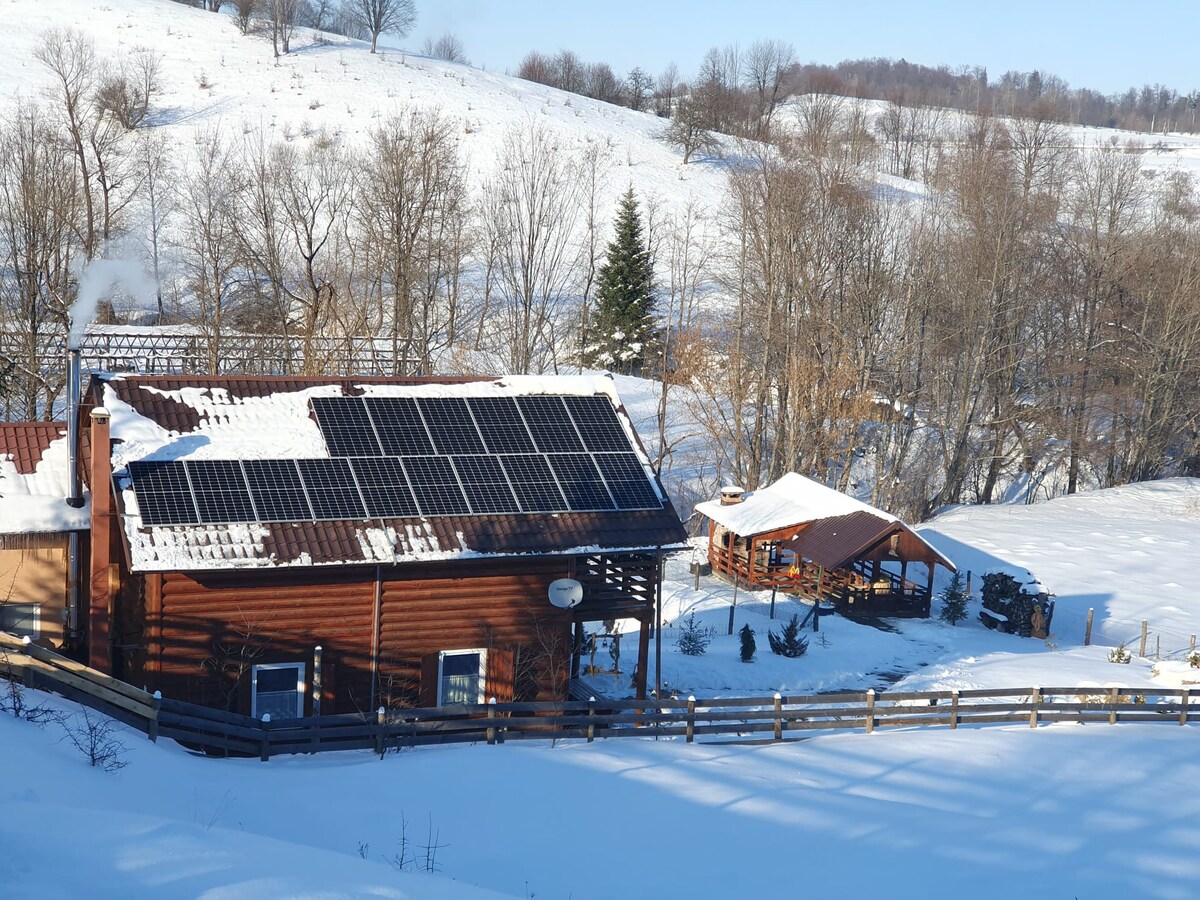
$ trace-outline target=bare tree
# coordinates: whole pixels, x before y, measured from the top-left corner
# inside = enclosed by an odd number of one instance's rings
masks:
[[[430,57],[456,63],[469,64],[463,43],[456,35],[447,32],[435,40],[431,38],[426,39],[423,52]]]
[[[251,23],[258,11],[259,0],[233,0],[235,20],[240,31],[244,34],[249,34]]]
[[[504,303],[501,334],[509,352],[509,365],[512,372],[541,372],[555,365],[555,328],[571,294],[575,279],[576,230],[579,214],[579,189],[577,168],[559,146],[554,135],[532,121],[506,133],[496,174],[485,190],[485,227],[494,256],[492,270],[495,287]]]
[[[271,33],[274,58],[278,58],[281,53],[286,54],[290,51],[290,40],[302,9],[302,0],[262,0],[262,15],[267,20]]]
[[[375,53],[379,36],[384,33],[392,33],[402,37],[410,32],[416,21],[416,10],[414,0],[345,0],[344,8],[349,18],[371,35],[371,53]]]
[[[795,65],[795,52],[792,45],[781,40],[761,40],[753,43],[743,57],[743,72],[755,99],[755,124],[759,138],[769,135],[775,111],[784,98],[783,85],[785,77]]]
[[[689,98],[678,101],[674,115],[658,136],[664,142],[683,151],[683,165],[687,164],[696,152],[715,154],[720,152],[721,144],[716,135],[706,127],[704,110]]]
[[[100,110],[112,116],[127,130],[133,130],[145,121],[151,104],[160,87],[161,56],[148,48],[136,47],[130,54],[119,57],[115,65],[103,68],[100,84],[96,94],[96,103]]]
[[[157,308],[158,320],[161,324],[164,318],[162,253],[164,232],[178,206],[176,183],[177,173],[169,139],[161,130],[152,130],[140,137],[133,154],[134,164],[141,175],[138,193],[144,213],[142,232],[147,253],[150,258],[153,277],[157,286]]]

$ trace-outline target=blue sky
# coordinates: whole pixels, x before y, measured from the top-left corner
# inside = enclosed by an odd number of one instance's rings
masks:
[[[655,73],[674,60],[683,76],[691,75],[708,47],[736,42],[745,45],[764,37],[791,41],[801,61],[836,62],[846,58],[885,56],[931,65],[984,65],[993,80],[1009,69],[1052,71],[1075,87],[1086,86],[1109,93],[1144,83],[1160,82],[1184,92],[1200,85],[1200,0],[1161,0],[1153,4],[1111,0],[1007,0],[1001,3],[940,0],[824,0],[744,0],[737,2],[658,0],[584,0],[417,0],[419,26],[403,43],[418,49],[427,37],[453,31],[462,40],[473,63],[497,71],[513,70],[528,50],[574,49],[586,61],[608,61],[621,76],[636,64]]]

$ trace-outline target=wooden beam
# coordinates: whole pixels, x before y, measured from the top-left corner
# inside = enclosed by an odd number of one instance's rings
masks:
[[[644,618],[641,622],[639,636],[636,693],[636,699],[643,701],[646,697],[646,693],[649,655],[650,619]]]

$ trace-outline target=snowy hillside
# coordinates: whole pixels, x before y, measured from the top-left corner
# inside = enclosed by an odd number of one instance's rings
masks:
[[[98,56],[109,59],[142,46],[162,54],[162,95],[155,104],[154,119],[182,145],[197,131],[219,128],[235,135],[260,128],[269,139],[304,142],[323,129],[354,143],[383,118],[409,109],[438,110],[460,123],[460,142],[474,180],[483,181],[492,171],[506,130],[532,120],[543,124],[578,154],[597,147],[608,163],[610,182],[601,206],[605,222],[618,194],[631,184],[640,197],[658,199],[670,210],[696,199],[711,205],[720,195],[724,177],[719,167],[701,162],[681,166],[681,155],[654,138],[664,120],[515,78],[383,47],[372,56],[366,43],[297,28],[290,53],[274,61],[269,40],[240,34],[231,16],[215,14],[164,0],[110,0],[97,4],[68,0],[0,0],[0,21],[4,22],[5,52],[0,62],[0,96],[31,98],[50,84],[50,75],[35,57],[35,49],[46,29],[74,27],[94,40]]]

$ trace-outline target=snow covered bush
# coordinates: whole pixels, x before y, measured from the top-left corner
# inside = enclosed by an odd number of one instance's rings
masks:
[[[712,629],[702,626],[696,622],[693,612],[682,625],[679,636],[676,642],[676,648],[685,655],[694,656],[704,655],[713,637]]]
[[[1128,664],[1132,658],[1131,652],[1126,648],[1123,643],[1117,647],[1110,650],[1108,654],[1108,661],[1114,663],[1119,663]]]
[[[768,642],[773,653],[789,658],[797,658],[805,654],[808,648],[808,640],[800,634],[799,614],[794,614],[791,618],[782,628],[781,632],[778,636],[773,630],[768,630]]]

